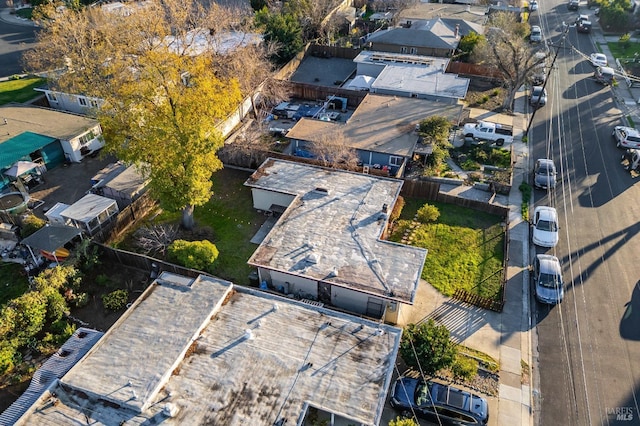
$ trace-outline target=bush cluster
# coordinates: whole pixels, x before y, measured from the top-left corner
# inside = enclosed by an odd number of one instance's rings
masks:
[[[168,256],[170,260],[188,268],[194,269],[200,271],[213,272],[213,265],[219,254],[217,247],[211,242],[206,240],[200,241],[195,241],[175,240],[168,246]]]
[[[66,322],[63,318],[64,314],[69,310],[66,294],[72,294],[72,290],[79,285],[78,271],[73,266],[60,266],[44,271],[34,278],[32,285],[32,290],[10,301],[0,309],[0,375],[11,371],[22,359],[22,352],[29,349],[44,353],[51,349],[53,345],[63,342],[75,331],[75,326]]]
[[[113,311],[117,311],[122,309],[126,307],[128,300],[129,295],[127,290],[120,289],[107,294],[102,295],[102,299],[104,307],[109,310]]]
[[[457,351],[457,347],[450,339],[450,334],[448,330],[445,326],[436,324],[433,319],[429,319],[427,322],[419,324],[410,324],[404,329],[400,346],[400,354],[409,367],[418,368],[427,375],[432,375],[441,369],[450,367],[456,359]]]
[[[417,210],[417,220],[422,223],[435,222],[439,218],[440,214],[439,210],[436,206],[427,203]]]

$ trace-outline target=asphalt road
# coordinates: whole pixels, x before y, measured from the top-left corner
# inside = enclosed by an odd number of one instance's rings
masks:
[[[570,28],[547,87],[550,102],[536,114],[532,128],[532,158],[553,158],[561,176],[555,192],[535,191],[535,205],[552,205],[558,209],[560,221],[560,244],[554,249],[546,250],[560,259],[566,286],[565,299],[560,305],[552,307],[537,303],[533,310],[538,342],[539,410],[536,414],[536,425],[625,425],[640,424],[638,398],[640,394],[640,288],[635,287],[640,278],[638,254],[640,250],[640,180],[634,180],[620,165],[621,150],[617,149],[611,135],[612,127],[621,123],[621,113],[613,101],[611,89],[600,85],[592,79],[593,67],[582,55],[596,51],[589,36],[576,33],[575,28]],[[541,23],[545,34],[557,45],[563,21],[573,21],[578,13],[568,11],[565,1],[541,4]]]
[[[21,74],[23,70],[21,59],[23,52],[33,47],[35,38],[35,31],[34,27],[11,24],[0,20],[0,77],[7,77],[16,74]]]

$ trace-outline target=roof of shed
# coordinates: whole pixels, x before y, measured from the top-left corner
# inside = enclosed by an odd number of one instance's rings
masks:
[[[60,213],[62,217],[79,221],[80,222],[86,223],[97,217],[101,213],[116,204],[116,201],[105,197],[90,193],[74,203]]]
[[[29,246],[35,249],[52,252],[63,246],[68,242],[72,240],[77,236],[82,234],[81,230],[74,227],[58,225],[48,225],[41,228],[29,236],[22,240],[21,244]]]

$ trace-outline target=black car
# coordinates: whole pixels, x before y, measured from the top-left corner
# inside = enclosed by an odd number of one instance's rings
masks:
[[[586,21],[582,20],[576,24],[577,30],[578,32],[583,33],[590,33],[591,31],[592,25],[591,21]]]
[[[392,390],[390,403],[393,408],[406,413],[410,416],[414,415],[444,425],[486,425],[489,417],[488,406],[486,399],[466,391],[447,385],[406,377],[400,377],[396,382]]]
[[[569,0],[568,7],[569,10],[578,10],[579,8],[579,0]]]

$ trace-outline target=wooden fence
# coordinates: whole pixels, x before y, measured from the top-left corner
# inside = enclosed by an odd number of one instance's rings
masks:
[[[165,271],[194,278],[200,275],[207,275],[205,272],[183,267],[148,256],[115,248],[93,241],[94,244],[98,247],[98,251],[101,258],[106,259],[116,264],[144,271],[149,271],[150,274],[154,269],[158,273]]]
[[[475,76],[489,78],[500,79],[504,79],[500,72],[496,69],[491,68],[481,65],[454,61],[450,61],[447,72],[457,74]]]
[[[296,82],[288,82],[291,96],[292,98],[296,98],[313,101],[319,101],[323,102],[332,96],[346,98],[349,110],[357,108],[368,93],[364,91],[357,91],[339,88],[340,87],[319,86],[311,84]]]
[[[353,60],[360,53],[362,49],[356,48],[351,48],[335,46],[330,46],[314,44],[311,44],[307,50],[307,54],[311,56],[327,58],[337,58]]]
[[[148,214],[151,210],[157,206],[156,201],[150,197],[148,193],[145,193],[131,204],[121,211],[118,214],[112,222],[97,233],[91,238],[97,242],[106,242],[115,239],[121,235],[137,220],[142,218]]]
[[[477,306],[482,308],[491,310],[497,312],[502,312],[504,305],[504,297],[499,302],[493,299],[487,298],[474,294],[468,292],[462,289],[457,289],[453,296],[454,299]],[[504,294],[504,291],[501,292]]]
[[[431,181],[411,179],[405,179],[401,191],[401,196],[406,197],[423,198],[432,201],[436,201],[439,193],[440,183],[435,181]]]

